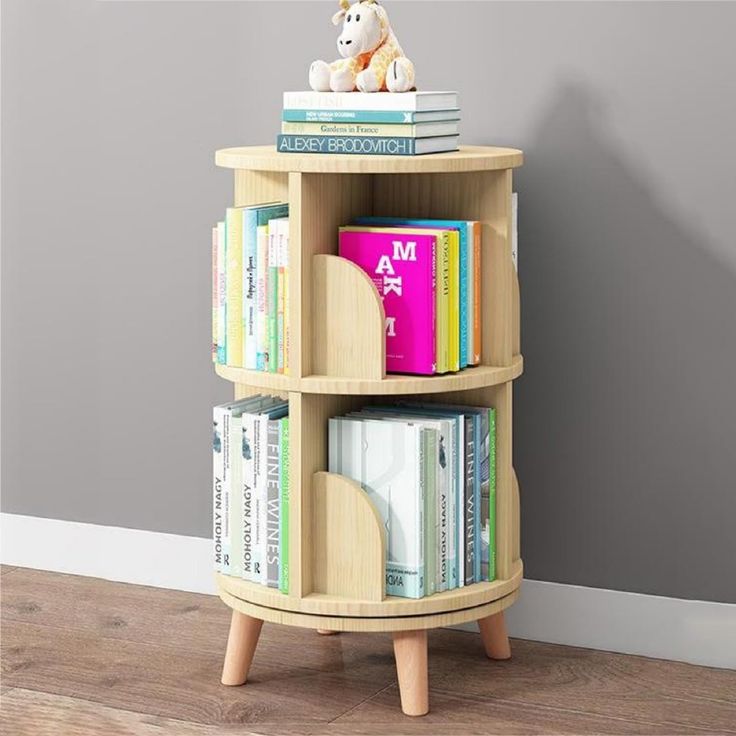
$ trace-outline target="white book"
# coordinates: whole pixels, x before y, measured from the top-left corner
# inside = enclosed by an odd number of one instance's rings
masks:
[[[323,110],[347,109],[367,111],[389,110],[396,111],[430,111],[454,109],[459,107],[457,91],[418,91],[399,93],[380,92],[374,93],[350,92],[319,92],[309,91],[283,92],[283,109],[291,109],[308,110],[312,109]]]
[[[226,444],[224,432],[224,419],[222,407],[214,407],[213,412],[213,558],[215,571],[222,572],[223,548],[223,534],[226,521],[225,507],[223,496],[224,489],[225,457]]]
[[[425,593],[423,548],[424,536],[424,491],[421,472],[422,462],[422,428],[416,424],[340,417],[329,419],[329,471],[347,476],[359,482],[377,508],[386,528],[386,590],[387,594],[419,599]]]
[[[218,244],[216,269],[217,271],[218,304],[217,317],[217,344],[218,348],[217,357],[217,363],[225,363],[226,357],[227,318],[226,279],[227,263],[226,256],[226,232],[224,220],[217,223],[217,238]]]
[[[437,484],[435,521],[436,527],[436,592],[441,592],[457,587],[455,571],[451,567],[455,565],[456,543],[456,478],[455,474],[456,446],[456,426],[457,420],[402,413],[398,407],[396,413],[392,412],[375,411],[357,412],[349,416],[382,419],[386,421],[413,422],[423,427],[436,430],[438,434],[438,449],[435,459]]]

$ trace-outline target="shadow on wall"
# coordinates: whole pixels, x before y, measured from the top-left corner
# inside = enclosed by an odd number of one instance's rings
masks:
[[[584,87],[563,87],[542,117],[517,180],[521,198],[522,338],[527,370],[517,387],[515,458],[522,491],[522,536],[527,578],[667,595],[736,602],[736,587],[711,573],[715,563],[723,570],[733,556],[731,529],[736,507],[736,271],[715,257],[692,223],[679,222],[647,184],[646,179],[605,134],[604,108]]]

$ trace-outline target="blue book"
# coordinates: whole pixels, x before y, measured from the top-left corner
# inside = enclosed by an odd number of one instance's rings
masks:
[[[457,121],[461,118],[459,109],[455,108],[450,110],[427,111],[362,110],[355,110],[333,109],[326,110],[294,109],[283,109],[282,120],[288,122],[314,122],[335,123],[344,122],[367,123],[410,124],[422,122],[444,122]]]
[[[410,226],[452,229],[459,231],[459,242],[460,258],[459,271],[460,275],[459,304],[460,336],[460,367],[466,367],[472,364],[472,357],[468,340],[469,330],[473,329],[472,321],[474,316],[468,312],[468,289],[469,279],[473,277],[469,272],[468,248],[473,236],[472,223],[464,220],[418,219],[367,216],[358,218],[353,223],[361,225]]]
[[[278,203],[272,204],[255,206],[245,209],[243,217],[243,293],[242,306],[243,351],[244,365],[246,369],[258,370],[258,362],[256,332],[256,317],[257,253],[257,227],[266,224],[270,219],[288,216],[288,204]]]
[[[278,152],[287,153],[343,154],[404,156],[453,151],[458,149],[458,135],[421,138],[364,136],[330,136],[278,134],[276,147]]]

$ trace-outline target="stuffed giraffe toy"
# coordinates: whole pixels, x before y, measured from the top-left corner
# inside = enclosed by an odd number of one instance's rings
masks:
[[[331,18],[334,25],[344,21],[337,43],[338,50],[342,58],[330,64],[320,60],[312,62],[309,73],[309,84],[314,91],[350,92],[356,90],[363,92],[376,92],[386,90],[390,92],[406,92],[414,87],[414,65],[405,56],[390,25],[387,13],[377,0],[360,0],[351,5],[348,0],[340,0],[340,10]]]

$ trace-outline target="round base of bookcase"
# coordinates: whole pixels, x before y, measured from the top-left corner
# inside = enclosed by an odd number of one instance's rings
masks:
[[[382,601],[356,601],[318,594],[312,594],[300,599],[282,594],[274,589],[220,574],[216,578],[219,596],[229,607],[246,615],[267,622],[325,630],[355,632],[396,632],[444,627],[486,618],[502,611],[516,600],[524,569],[519,559],[514,565],[510,579],[488,583],[480,583],[416,600],[389,596]]]

